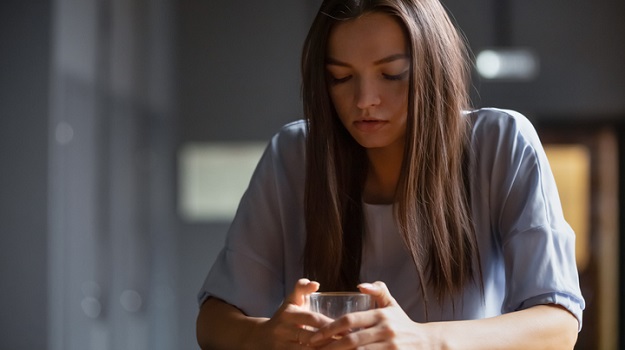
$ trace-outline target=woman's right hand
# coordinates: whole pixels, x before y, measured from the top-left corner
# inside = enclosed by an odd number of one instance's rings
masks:
[[[298,280],[292,293],[288,296],[272,318],[264,322],[257,324],[252,334],[250,334],[249,341],[255,344],[247,344],[254,348],[263,349],[314,349],[308,345],[310,339],[315,332],[311,328],[318,329],[332,322],[333,320],[321,314],[310,312],[305,305],[306,296],[319,290],[319,283],[309,281],[307,278]]]

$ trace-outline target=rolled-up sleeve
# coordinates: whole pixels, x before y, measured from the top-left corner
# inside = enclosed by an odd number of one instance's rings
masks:
[[[582,311],[584,307],[584,301],[581,296],[575,259],[571,251],[574,251],[574,238],[571,232],[558,232],[549,227],[539,227],[515,234],[504,243],[504,255],[506,263],[506,295],[502,312],[509,312],[523,309],[542,304],[558,304],[569,310],[578,320],[580,330],[582,323]]]
[[[301,164],[303,160],[303,128],[301,123],[287,125],[273,137],[260,160],[247,189],[241,200],[234,219],[228,231],[225,245],[211,268],[197,297],[200,305],[209,297],[215,297],[235,306],[249,316],[270,317],[280,305],[287,291],[285,284],[292,281],[286,278],[288,272],[301,267],[293,263],[297,258],[299,253],[298,246],[303,237],[301,233],[301,197],[303,176]],[[289,167],[294,167],[295,171],[288,171]]]
[[[580,330],[582,323],[582,314],[585,304],[581,293],[575,255],[575,234],[564,218],[556,185],[545,152],[533,127],[525,117],[514,112],[505,112],[497,121],[496,132],[492,133],[498,137],[497,148],[494,152],[490,189],[491,226],[496,232],[501,246],[505,269],[506,291],[502,309],[504,313],[523,309],[542,304],[558,304],[570,311],[578,320]]]

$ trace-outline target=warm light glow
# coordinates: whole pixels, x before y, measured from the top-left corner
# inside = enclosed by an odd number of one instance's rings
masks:
[[[559,145],[549,144],[544,147],[557,185],[563,211],[565,218],[575,232],[576,236],[576,259],[579,270],[583,271],[589,263],[590,255],[590,191],[590,151],[586,146],[579,144]]]

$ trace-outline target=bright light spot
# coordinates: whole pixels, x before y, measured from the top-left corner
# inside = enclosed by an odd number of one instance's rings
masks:
[[[496,52],[490,50],[486,50],[478,54],[476,64],[477,62],[477,68],[479,72],[483,77],[491,79],[497,77],[501,68],[501,60],[499,56]]]
[[[488,79],[513,80],[531,80],[538,74],[539,66],[539,62],[537,57],[531,50],[519,48],[510,49],[484,50],[477,55],[476,62],[477,70],[482,77]]]
[[[73,139],[74,135],[74,131],[71,125],[66,122],[59,122],[56,127],[55,131],[55,135],[56,141],[60,144],[64,145],[70,143]]]

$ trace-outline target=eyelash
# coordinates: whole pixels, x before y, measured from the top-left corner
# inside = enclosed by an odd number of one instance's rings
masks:
[[[383,74],[382,75],[386,80],[393,81],[398,81],[402,80],[406,78],[408,74],[408,71],[395,75]],[[332,85],[335,85],[340,84],[346,82],[351,79],[351,75],[341,78],[336,78],[332,76],[331,77],[331,81]]]
[[[401,73],[396,75],[391,75],[383,74],[384,78],[388,80],[395,81],[397,81],[402,80],[406,78],[408,74],[407,70],[406,72]]]
[[[343,83],[348,81],[351,77],[352,76],[345,76],[347,77],[339,78],[331,77],[331,81],[332,85],[335,85]]]

